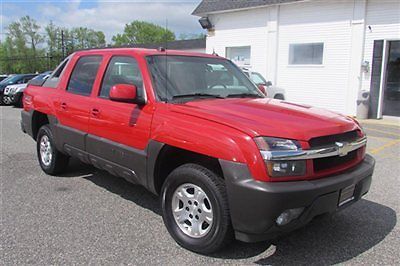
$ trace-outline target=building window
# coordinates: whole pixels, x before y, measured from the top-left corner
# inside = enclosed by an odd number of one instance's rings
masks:
[[[292,65],[321,65],[323,62],[323,57],[324,43],[306,43],[304,44],[290,44],[289,49],[289,64]]]
[[[250,65],[251,46],[243,46],[239,47],[226,47],[226,58],[230,59],[232,61],[236,64],[242,66],[246,65]]]

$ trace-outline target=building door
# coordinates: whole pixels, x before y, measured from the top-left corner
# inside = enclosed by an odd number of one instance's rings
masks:
[[[390,41],[388,44],[388,55],[387,60],[385,80],[383,98],[383,115],[396,116],[400,116],[400,41]]]

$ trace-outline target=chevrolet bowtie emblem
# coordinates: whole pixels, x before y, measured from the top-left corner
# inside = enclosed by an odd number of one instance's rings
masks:
[[[339,142],[335,142],[336,147],[337,146],[339,154],[340,157],[345,156],[349,153],[350,147],[351,146],[346,143]]]

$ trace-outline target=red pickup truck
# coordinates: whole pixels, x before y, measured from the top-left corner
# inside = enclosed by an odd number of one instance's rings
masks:
[[[55,175],[65,170],[71,156],[137,184],[142,185],[155,194],[160,195],[163,220],[170,234],[183,247],[199,253],[213,253],[234,238],[247,242],[267,240],[304,225],[317,216],[342,209],[357,201],[369,190],[374,167],[374,159],[366,153],[366,136],[358,123],[351,118],[325,110],[279,100],[266,98],[241,70],[228,60],[217,56],[159,49],[114,48],[90,50],[76,52],[64,60],[44,83],[30,84],[24,93],[21,126],[23,131],[37,141],[37,153],[40,166],[46,174]]]

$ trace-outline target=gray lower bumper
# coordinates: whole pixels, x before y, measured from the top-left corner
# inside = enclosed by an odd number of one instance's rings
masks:
[[[367,155],[363,162],[357,166],[343,173],[337,175],[309,181],[281,182],[262,182],[254,180],[251,176],[246,165],[222,160],[220,162],[225,178],[231,214],[232,223],[236,234],[236,238],[243,241],[250,242],[259,241],[273,238],[282,233],[293,230],[306,224],[316,216],[326,213],[330,213],[350,205],[360,199],[369,190],[375,162],[371,156]],[[275,220],[284,210],[305,207],[304,211],[299,218],[284,226],[277,226]],[[339,194],[341,189],[355,184],[354,200],[338,208]]]

